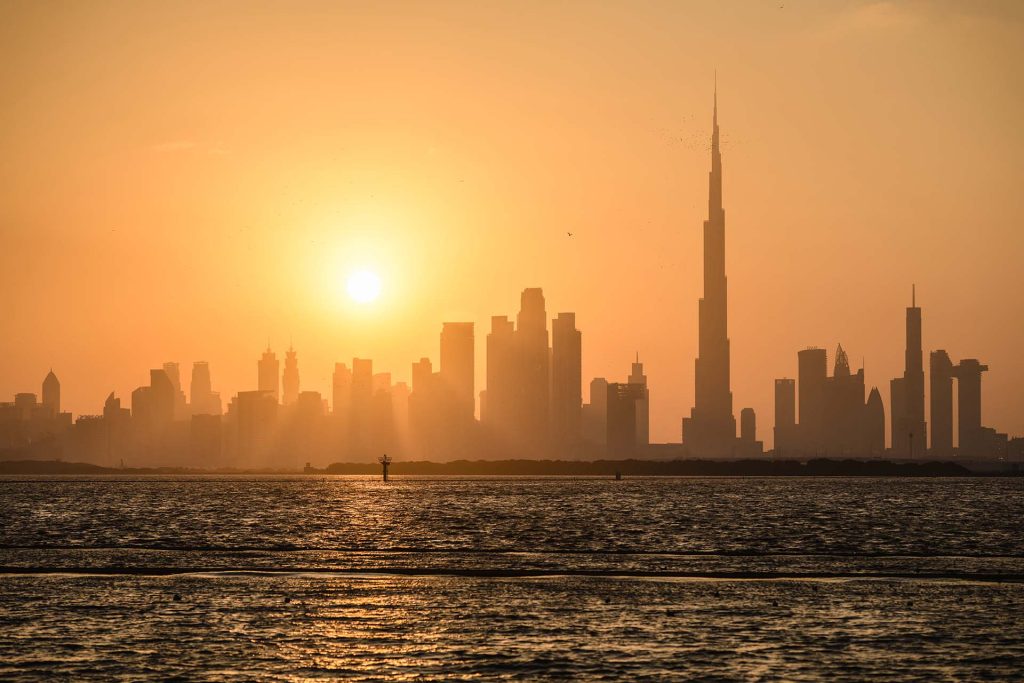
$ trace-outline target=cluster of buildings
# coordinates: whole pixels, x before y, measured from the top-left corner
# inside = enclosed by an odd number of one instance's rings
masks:
[[[43,382],[41,403],[34,394],[17,394],[13,403],[0,403],[0,452],[115,465],[122,462],[211,468],[294,469],[304,464],[373,459],[383,453],[413,459],[497,458],[756,457],[763,453],[753,408],[741,409],[738,434],[731,390],[722,168],[715,95],[707,219],[704,223],[704,293],[698,304],[699,345],[695,368],[695,402],[689,416],[682,419],[682,444],[649,444],[650,391],[639,356],[623,381],[591,380],[588,403],[582,397],[582,337],[573,312],[562,312],[549,320],[541,288],[523,290],[517,317],[493,316],[486,340],[486,387],[477,393],[473,322],[445,322],[440,333],[440,362],[436,371],[429,357],[412,363],[411,386],[373,368],[373,360],[357,358],[335,365],[330,400],[315,391],[302,391],[297,352],[289,348],[282,364],[269,346],[257,363],[257,388],[234,395],[224,409],[220,395],[213,391],[208,363],[194,363],[188,397],[183,390],[177,362],[150,371],[149,385],[133,390],[128,408],[112,392],[99,415],[73,417],[60,411],[60,384],[52,371]],[[905,371],[890,384],[890,444],[887,449],[885,407],[877,387],[867,392],[863,368],[853,373],[846,352],[838,346],[830,377],[826,350],[812,347],[798,352],[798,378],[775,380],[775,456],[845,456],[1024,458],[1024,439],[1012,439],[981,424],[981,373],[988,369],[975,358],[953,362],[943,349],[930,353],[930,442],[925,419],[925,389],[920,310],[914,297],[907,311]],[[953,381],[957,382],[959,439],[953,447]]]

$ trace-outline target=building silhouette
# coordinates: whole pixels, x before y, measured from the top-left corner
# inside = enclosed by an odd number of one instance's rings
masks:
[[[630,374],[627,381],[630,386],[640,387],[640,396],[636,400],[636,445],[642,449],[650,444],[650,428],[649,424],[650,394],[646,376],[644,372],[643,364],[639,360],[638,352],[632,365]]]
[[[638,405],[644,402],[646,395],[644,384],[610,383],[607,385],[606,412],[606,444],[608,457],[618,458],[634,456],[641,450],[637,439]]]
[[[463,430],[475,419],[475,357],[474,325],[470,322],[445,322],[442,326],[440,341],[440,380],[451,394],[450,416],[461,423]]]
[[[193,363],[190,387],[190,412],[193,416],[198,415],[220,415],[222,411],[220,393],[212,391],[212,384],[209,365],[206,361],[197,361]]]
[[[827,352],[821,348],[811,347],[798,352],[799,414],[798,442],[800,450],[806,453],[818,453],[824,450],[825,428],[825,400],[827,377]]]
[[[953,382],[955,375],[955,370],[948,353],[944,350],[930,352],[929,364],[930,378],[930,410],[931,452],[933,457],[949,456],[953,455]]]
[[[534,455],[547,450],[549,431],[549,364],[550,352],[548,342],[547,318],[543,293],[540,288],[527,288],[522,292],[520,312],[517,317],[514,346],[515,354],[515,369],[517,374],[515,403],[513,407],[514,422],[511,434],[515,439],[517,449],[525,456]]]
[[[906,332],[905,369],[902,377],[893,379],[890,386],[891,395],[892,448],[894,454],[900,457],[916,457],[925,455],[927,444],[925,416],[925,398],[922,341],[922,320],[921,309],[916,306],[916,287],[912,292],[912,305],[906,309]]]
[[[796,383],[794,379],[783,378],[775,380],[774,404],[775,408],[774,446],[776,455],[782,455],[799,450],[799,444],[797,438],[796,411]]]
[[[514,429],[516,417],[515,410],[518,392],[516,388],[517,376],[516,364],[515,325],[507,316],[491,316],[491,330],[486,339],[486,387],[481,399],[481,419],[494,439],[500,442],[507,441],[507,437]]]
[[[286,353],[282,381],[282,390],[283,388],[282,400],[283,404],[289,406],[295,404],[299,398],[300,388],[300,381],[297,360],[297,355],[293,347],[290,347]]]
[[[267,392],[274,398],[275,402],[280,402],[280,364],[275,354],[268,345],[268,347],[258,362],[258,391]]]
[[[564,448],[573,448],[581,438],[582,404],[582,334],[576,327],[575,313],[562,312],[552,322],[551,380],[551,424],[553,445]]]
[[[864,419],[865,455],[879,456],[885,453],[885,412],[881,395],[877,387],[873,387],[870,392],[865,406]]]
[[[178,362],[164,362],[163,369],[173,388],[174,394],[174,420],[183,420],[187,418],[189,413],[187,400],[180,381],[180,368]]]
[[[695,366],[695,404],[689,417],[683,420],[683,443],[690,454],[705,457],[723,457],[733,454],[736,440],[736,422],[733,414],[732,395],[730,387],[730,345],[727,326],[727,280],[725,272],[725,213],[722,202],[722,169],[717,111],[717,90],[715,94],[711,148],[711,169],[709,176],[708,218],[704,223],[704,294],[699,303],[699,348]]]
[[[51,418],[55,418],[60,414],[61,392],[60,383],[57,377],[51,369],[46,376],[42,384],[42,404],[47,414]]]

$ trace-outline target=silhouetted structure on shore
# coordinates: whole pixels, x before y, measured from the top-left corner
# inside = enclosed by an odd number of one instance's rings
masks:
[[[709,176],[708,218],[704,223],[704,294],[699,303],[699,350],[695,365],[695,404],[689,417],[683,419],[682,439],[689,452],[696,457],[721,457],[734,454],[736,445],[736,427],[730,385],[730,346],[727,327],[728,309],[727,279],[725,272],[725,213],[722,201],[722,167],[719,130],[717,116],[717,89],[715,95],[711,144],[711,168]]]

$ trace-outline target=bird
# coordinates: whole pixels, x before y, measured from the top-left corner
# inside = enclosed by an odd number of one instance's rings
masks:
[[[573,235],[573,233],[571,232],[567,232],[567,235],[570,237],[574,236]]]

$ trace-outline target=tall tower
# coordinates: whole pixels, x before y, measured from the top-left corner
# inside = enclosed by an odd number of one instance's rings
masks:
[[[553,435],[559,445],[573,444],[580,440],[581,434],[582,390],[581,332],[576,328],[575,313],[564,312],[558,314],[552,323],[551,382],[551,415]]]
[[[646,446],[650,443],[649,428],[649,390],[646,376],[644,372],[643,363],[639,361],[639,356],[637,352],[636,359],[631,368],[631,373],[628,378],[629,385],[643,388],[635,403],[636,409],[636,442],[638,446]]]
[[[284,405],[290,405],[296,403],[298,399],[300,387],[299,374],[297,363],[297,355],[291,345],[286,353],[282,382],[283,390],[283,401]]]
[[[267,350],[262,355],[262,357],[258,363],[258,390],[264,392],[270,392],[276,402],[280,401],[280,365],[273,351],[268,346]]]
[[[925,409],[921,308],[916,306],[916,288],[912,288],[912,305],[906,309],[906,331],[905,370],[900,385],[894,393],[892,446],[895,454],[904,457],[924,456],[927,445],[926,424],[924,419]],[[903,396],[895,396],[899,392]]]
[[[516,353],[516,390],[517,396],[514,411],[519,439],[528,449],[544,448],[548,444],[549,426],[550,349],[548,341],[547,320],[543,291],[539,288],[526,288],[521,295],[521,305],[517,320],[514,342]]]
[[[60,412],[60,383],[58,379],[51,369],[45,378],[42,384],[42,404],[46,410],[49,417],[56,417]]]
[[[459,425],[463,426],[474,419],[475,411],[475,353],[474,326],[473,322],[443,322],[440,340],[440,378],[447,391],[451,392],[455,419],[459,420]]]
[[[727,328],[727,279],[725,273],[725,214],[722,202],[722,173],[719,132],[717,117],[717,87],[715,91],[709,184],[708,218],[704,223],[704,295],[699,302],[699,351],[695,366],[695,404],[690,417],[683,420],[683,441],[692,455],[715,457],[731,455],[734,451],[736,436],[736,422],[733,410],[730,383],[730,347]]]

